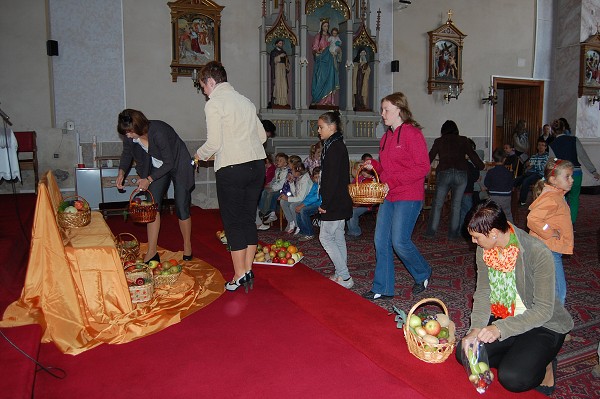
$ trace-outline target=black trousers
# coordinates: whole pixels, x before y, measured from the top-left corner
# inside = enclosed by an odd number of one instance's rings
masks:
[[[182,184],[178,184],[176,177],[168,173],[156,180],[155,180],[150,184],[149,189],[154,198],[154,202],[158,204],[159,212],[162,208],[162,203],[164,195],[167,193],[171,181],[173,181],[175,210],[178,219],[185,220],[190,217],[191,197],[191,192],[194,190],[195,186],[193,186],[189,189]]]
[[[544,378],[547,365],[556,357],[562,346],[566,334],[558,333],[543,327],[538,327],[519,335],[485,345],[490,367],[497,369],[497,379],[506,389],[512,392],[522,392],[530,390],[540,385]],[[461,341],[456,348],[456,357],[460,364],[462,353]],[[491,318],[490,323],[495,320]]]
[[[229,247],[233,251],[245,249],[248,245],[256,245],[258,241],[257,229],[255,222],[256,212],[265,177],[265,166],[263,159],[224,167],[216,171],[216,184],[219,207],[222,220]]]

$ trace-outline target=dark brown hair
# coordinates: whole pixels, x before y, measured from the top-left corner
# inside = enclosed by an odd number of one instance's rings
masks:
[[[125,109],[119,114],[118,119],[117,129],[120,134],[125,135],[127,132],[132,131],[140,136],[142,136],[148,133],[149,125],[149,121],[142,112],[137,110],[131,109]]]
[[[208,78],[213,78],[217,84],[223,82],[227,82],[227,74],[225,69],[222,64],[216,61],[211,61],[201,68],[199,75],[199,79],[206,85]]]
[[[509,230],[509,225],[505,214],[501,207],[492,200],[488,200],[475,206],[466,216],[466,221],[467,231],[483,234],[487,236],[491,230],[495,228],[504,233]]]

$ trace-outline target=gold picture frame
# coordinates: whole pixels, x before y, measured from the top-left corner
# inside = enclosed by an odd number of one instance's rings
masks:
[[[580,44],[580,70],[579,89],[578,96],[598,96],[600,89],[600,34],[598,31],[595,35],[591,36],[585,41]]]
[[[210,0],[178,0],[167,4],[171,10],[172,40],[172,60],[170,65],[172,81],[176,82],[179,76],[191,77],[194,70],[199,69],[210,61],[220,61],[220,34],[221,12],[225,8]]]
[[[452,21],[452,11],[448,11],[448,19],[446,23],[432,31],[428,32],[429,38],[429,71],[427,85],[429,95],[438,90],[447,91],[450,85],[456,85],[461,92],[463,84],[462,75],[462,60],[463,42],[466,35],[457,28]]]

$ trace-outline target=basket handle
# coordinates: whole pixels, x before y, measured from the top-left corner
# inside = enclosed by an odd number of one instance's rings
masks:
[[[362,170],[365,169],[369,170],[363,166],[365,165],[363,164],[358,168],[357,172],[355,184],[358,188],[359,183],[358,181],[358,177]],[[376,182],[379,183],[380,183],[380,181],[379,176],[374,167],[371,169],[375,174]]]
[[[119,233],[117,236],[117,240],[124,241],[126,241],[121,237],[126,236],[130,236],[135,241],[139,243],[139,242],[135,236],[133,234],[125,232],[126,233]]]
[[[425,298],[415,303],[415,304],[411,309],[408,314],[407,316],[407,320],[409,320],[411,315],[422,305],[425,303],[431,302],[435,302],[440,305],[446,315],[449,316],[448,310],[445,304],[440,300],[436,298]]]
[[[131,203],[135,195],[139,194],[140,192],[145,191],[149,193],[152,200],[152,203],[155,203],[154,197],[153,196],[151,192],[152,191],[140,189],[135,189],[137,190],[133,190],[130,196],[130,198],[129,202]]]

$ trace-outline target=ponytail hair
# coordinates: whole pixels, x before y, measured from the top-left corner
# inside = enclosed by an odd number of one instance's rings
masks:
[[[341,116],[339,112],[340,111],[334,110],[336,111],[330,111],[320,115],[319,119],[323,120],[325,123],[330,124],[335,124],[336,128],[336,131],[341,134],[342,134],[341,122]]]

